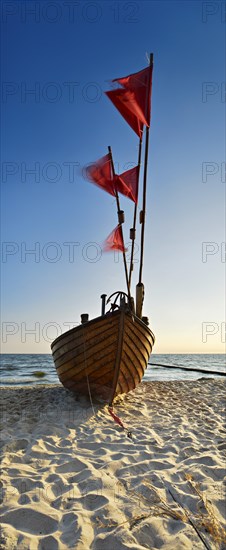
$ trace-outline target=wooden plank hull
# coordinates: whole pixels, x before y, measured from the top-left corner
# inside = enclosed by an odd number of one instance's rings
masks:
[[[68,331],[56,339],[51,346],[54,361],[59,379],[66,388],[80,393],[100,396],[110,403],[117,394],[129,392],[139,384],[144,374],[154,342],[154,336],[151,330],[137,317],[126,311],[118,309],[81,325]]]

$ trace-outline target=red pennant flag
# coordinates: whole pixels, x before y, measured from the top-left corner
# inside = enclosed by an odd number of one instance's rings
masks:
[[[141,110],[135,99],[135,95],[133,91],[124,89],[118,89],[110,91],[105,92],[105,93],[119,111],[126,121],[140,138],[142,137],[143,124],[146,123],[145,119]]]
[[[112,172],[112,167],[111,158],[110,154],[107,154],[96,162],[97,163],[86,167],[87,178],[101,188],[115,197],[115,189],[114,180]]]
[[[137,203],[138,197],[138,182],[139,170],[137,165],[136,167],[132,168],[121,174],[117,176],[116,177],[115,186],[117,190],[117,191],[126,196],[136,203]]]
[[[144,118],[144,124],[149,127],[150,125],[151,101],[152,78],[153,64],[152,66],[132,74],[125,77],[114,79],[113,82],[117,82],[120,84],[126,89],[133,92],[136,101],[141,110],[142,114]]]
[[[122,230],[121,225],[118,225],[110,234],[105,241],[103,250],[106,252],[108,251],[117,250],[124,252],[126,252],[123,241]]]

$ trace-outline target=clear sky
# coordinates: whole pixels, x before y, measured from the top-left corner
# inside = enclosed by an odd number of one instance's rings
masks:
[[[224,298],[225,252],[225,167],[224,163],[225,57],[225,2],[178,1],[104,2],[42,1],[2,2],[2,144],[1,148],[2,178],[2,270],[1,349],[3,353],[50,353],[50,341],[69,327],[80,322],[80,313],[88,312],[92,318],[100,314],[100,295],[126,289],[121,255],[102,254],[101,244],[117,223],[114,199],[83,179],[80,168],[106,154],[108,145],[112,146],[116,169],[121,172],[137,161],[138,138],[104,94],[111,79],[135,72],[147,66],[147,53],[154,52],[154,63],[148,182],[144,269],[145,297],[144,314],[149,316],[151,327],[156,336],[155,353],[223,353],[225,349]],[[125,242],[129,241],[129,230],[132,220],[132,203],[123,197],[121,203],[126,213]],[[133,282],[134,291],[138,276],[136,263]]]

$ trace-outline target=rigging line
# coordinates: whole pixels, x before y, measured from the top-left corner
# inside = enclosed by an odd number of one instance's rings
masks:
[[[89,397],[93,413],[94,416],[96,416],[95,409],[94,409],[92,397],[91,392],[88,375],[87,372],[87,366],[86,349],[86,343],[85,339],[84,326],[82,325],[83,342],[84,356],[85,370],[87,382]]]
[[[133,258],[134,254],[135,236],[136,227],[137,209],[137,203],[135,203],[134,206],[134,211],[133,226],[132,231],[133,229],[133,235],[131,251],[130,265],[129,274],[129,289],[131,285],[132,272],[133,270]],[[138,189],[139,187],[139,181],[141,162],[142,142],[142,140],[143,132],[142,135],[139,141],[138,163]]]
[[[129,300],[130,302],[131,295],[130,297],[130,292],[129,283],[127,266],[126,259],[125,251],[123,251],[123,257],[125,273],[127,289]],[[118,212],[118,216],[119,218],[120,210],[120,203],[118,193],[118,192],[115,188],[115,194]],[[112,154],[111,148],[112,147],[108,146],[109,153],[111,158],[111,163],[112,167],[113,177],[115,176],[115,172]],[[118,221],[121,228],[122,234],[122,238],[123,246],[124,248],[124,238],[123,233],[122,224],[118,218]]]
[[[119,323],[118,328],[118,332],[117,347],[115,360],[113,381],[111,391],[109,403],[110,408],[111,407],[114,399],[118,381],[120,369],[122,354],[124,335],[124,328],[125,314],[124,310],[121,310],[120,313]]]
[[[142,222],[141,233],[141,244],[140,259],[139,280],[139,284],[143,283],[142,282],[143,257],[144,247],[144,230],[145,226],[146,208],[146,198],[147,176],[148,157],[149,139],[149,127],[146,127],[145,146],[145,159],[144,164],[143,187],[143,198],[142,215],[142,219],[141,224]],[[151,83],[151,78],[153,63],[153,55],[151,52],[150,57],[150,67],[148,84],[147,89],[147,94],[149,94],[150,87]]]

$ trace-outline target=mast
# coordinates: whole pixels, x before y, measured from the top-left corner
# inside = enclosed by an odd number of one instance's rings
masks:
[[[140,263],[139,270],[139,281],[136,288],[136,315],[141,318],[142,316],[142,311],[144,295],[144,286],[142,282],[143,259],[144,249],[144,232],[145,228],[146,208],[146,198],[147,176],[148,160],[149,138],[149,127],[146,127],[145,144],[145,156],[144,165],[143,188],[143,200],[142,209],[140,213],[141,233]],[[151,77],[153,64],[153,52],[150,55],[150,67],[148,83],[147,88],[147,102],[149,99],[149,93],[151,81]]]
[[[117,206],[118,222],[119,225],[121,226],[122,234],[123,248],[124,246],[124,239],[123,235],[122,224],[124,221],[124,213],[120,208],[120,203],[117,189],[115,189],[115,194]],[[125,251],[123,251],[123,257],[125,273],[127,289],[129,299],[129,303],[131,301],[130,290],[128,274],[126,259]],[[108,146],[108,150],[110,155],[113,177],[114,179],[115,173],[115,172],[112,154],[111,148],[112,147]]]
[[[133,226],[130,230],[130,237],[132,241],[131,254],[130,262],[129,279],[129,289],[131,285],[131,283],[132,273],[134,265],[133,264],[134,248],[135,240],[136,228],[137,208],[137,203],[135,203],[134,207],[134,211]],[[141,162],[142,140],[142,136],[139,141],[138,163],[138,171],[139,169],[138,176],[138,183],[139,181],[140,170]]]

